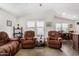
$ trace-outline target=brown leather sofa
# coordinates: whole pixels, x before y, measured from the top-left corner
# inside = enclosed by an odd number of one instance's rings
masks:
[[[35,32],[33,31],[26,31],[24,35],[24,39],[21,39],[22,48],[34,48],[36,45],[36,38],[34,38],[35,36]]]
[[[19,49],[19,44],[18,39],[10,38],[9,37],[7,33],[5,32],[0,32],[0,56],[11,56],[15,55],[15,54]]]
[[[55,31],[49,31],[48,34],[47,43],[48,47],[55,48],[61,48],[62,46],[62,40],[60,36],[60,33],[59,33]]]

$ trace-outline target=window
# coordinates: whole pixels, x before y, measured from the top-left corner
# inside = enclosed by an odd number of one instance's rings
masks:
[[[29,30],[35,31],[35,22],[33,21],[28,21],[26,22],[27,30],[26,28],[27,32]]]
[[[68,24],[64,23],[62,23],[62,29],[64,32],[68,32]]]
[[[61,27],[62,29],[61,25],[62,24],[56,23],[56,31],[61,31]]]
[[[38,37],[43,36],[44,36],[44,22],[42,21],[37,21],[36,23],[37,35]]]
[[[37,23],[37,27],[44,27],[44,22],[42,21],[38,21]]]
[[[38,26],[37,30],[37,34],[40,35],[44,35],[44,28],[39,28]]]
[[[57,23],[56,26],[56,31],[59,31],[68,32],[68,24],[66,23]]]
[[[35,27],[35,22],[33,21],[27,21],[27,27]]]
[[[36,21],[38,22],[32,21],[27,21],[26,23],[27,29],[25,30],[31,30],[36,31],[37,35],[37,36],[44,35],[44,26],[45,22],[43,21]]]

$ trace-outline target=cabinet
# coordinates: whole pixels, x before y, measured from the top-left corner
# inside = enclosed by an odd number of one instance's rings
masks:
[[[73,34],[73,47],[75,50],[79,50],[79,34]]]

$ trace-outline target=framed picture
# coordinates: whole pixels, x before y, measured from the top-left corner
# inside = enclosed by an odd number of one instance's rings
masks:
[[[11,20],[7,20],[7,26],[12,26],[12,21]]]
[[[72,28],[73,26],[73,24],[69,24],[71,25],[68,27]]]

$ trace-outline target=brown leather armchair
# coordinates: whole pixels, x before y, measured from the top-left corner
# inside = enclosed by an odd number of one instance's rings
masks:
[[[34,38],[35,36],[35,32],[33,31],[26,31],[24,35],[24,39],[21,39],[22,48],[34,48],[36,45],[36,38]]]
[[[9,38],[8,34],[5,32],[0,32],[0,56],[6,56],[15,55],[15,54],[19,49],[19,44],[18,39],[13,38]]]
[[[59,33],[55,31],[49,31],[48,34],[47,43],[48,47],[55,48],[61,48],[62,44],[62,40]]]

